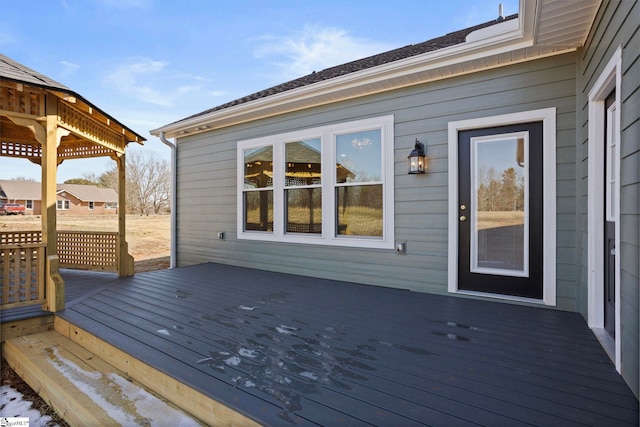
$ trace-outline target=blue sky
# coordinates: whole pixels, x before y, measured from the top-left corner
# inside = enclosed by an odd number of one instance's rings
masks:
[[[170,150],[149,134],[150,130],[229,101],[318,70],[403,46],[420,42],[493,19],[498,16],[498,4],[503,2],[505,16],[517,12],[518,0],[412,0],[374,1],[324,0],[320,2],[284,0],[259,1],[255,0],[0,0],[0,52],[13,59],[67,86],[148,139],[144,147],[134,146],[131,150],[146,150],[169,160]],[[89,172],[100,174],[113,165],[111,159],[65,161],[58,169],[58,182],[80,177]],[[0,157],[0,180],[24,177],[40,180],[40,167],[23,160]]]

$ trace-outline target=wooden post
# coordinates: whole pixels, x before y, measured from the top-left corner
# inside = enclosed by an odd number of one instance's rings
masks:
[[[57,150],[61,137],[58,131],[58,106],[56,97],[47,94],[46,99],[46,141],[40,141],[42,145],[42,156],[41,160],[42,176],[42,238],[45,245],[45,255],[48,259],[55,259],[54,272],[50,269],[52,264],[48,261],[45,275],[47,306],[50,311],[57,311],[64,308],[64,283],[57,270],[56,191],[57,169],[58,161]],[[62,289],[61,293],[56,290]]]
[[[47,257],[47,266],[46,270],[48,273],[47,297],[45,310],[55,312],[65,309],[65,298],[64,294],[65,286],[64,281],[59,273],[59,260],[57,255],[51,255]]]
[[[119,236],[118,259],[119,259],[118,272],[120,277],[130,276],[134,275],[134,258],[128,254],[128,244],[126,240],[126,155],[123,153],[118,155],[115,159],[118,165],[118,232]]]

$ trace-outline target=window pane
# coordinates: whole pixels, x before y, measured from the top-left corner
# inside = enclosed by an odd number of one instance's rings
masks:
[[[252,230],[257,231],[268,231],[273,232],[273,190],[263,190],[261,191],[244,192],[244,216],[245,220],[244,229],[246,231]]]
[[[287,205],[286,212],[287,216],[286,221],[286,231],[290,233],[303,233],[322,234],[322,197],[321,188],[306,188],[304,189],[292,189],[286,190],[286,201]]]
[[[298,186],[317,185],[321,184],[321,139],[313,139],[304,141],[290,142],[285,144],[285,159],[286,163],[285,182],[285,186]]]
[[[336,235],[368,236],[382,237],[383,225],[383,189],[382,185],[363,185],[359,186],[345,186],[337,188],[336,194],[338,227]]]
[[[258,148],[244,150],[244,189],[265,188],[273,186],[273,146],[266,146]]]
[[[472,151],[474,172],[472,177],[475,194],[475,209],[471,240],[472,245],[471,262],[473,272],[481,272],[485,269],[490,269],[493,274],[503,274],[496,270],[508,270],[510,275],[515,271],[528,272],[526,250],[528,243],[528,229],[525,225],[527,216],[526,207],[526,196],[527,150],[524,138],[514,138],[512,139],[503,139],[476,141]]]
[[[382,179],[381,156],[381,129],[339,135],[336,138],[336,158],[337,166],[336,183],[342,183],[369,182],[380,182]]]

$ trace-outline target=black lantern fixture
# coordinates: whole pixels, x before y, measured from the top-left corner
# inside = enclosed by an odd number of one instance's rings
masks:
[[[428,159],[425,154],[424,148],[424,144],[420,143],[416,138],[414,149],[408,157],[408,174],[423,174],[426,172]]]

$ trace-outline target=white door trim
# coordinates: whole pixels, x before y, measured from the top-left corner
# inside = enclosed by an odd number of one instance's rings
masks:
[[[605,145],[604,127],[606,110],[605,105],[605,99],[614,88],[616,92],[615,111],[615,120],[619,125],[620,121],[622,48],[618,47],[605,67],[589,93],[588,116],[588,271],[588,326],[593,329],[599,329],[604,328],[604,212],[602,204],[605,192],[604,183],[605,165],[603,161]],[[614,191],[617,205],[615,212],[616,251],[618,251],[615,264],[615,296],[616,300],[615,319],[615,365],[619,372],[621,367],[620,326],[620,232],[619,207],[620,184],[619,167],[616,167],[617,177]],[[614,138],[620,142],[619,126],[615,126],[617,133]],[[612,160],[619,165],[620,161],[618,149],[618,158]],[[597,334],[606,338],[607,334]]]
[[[552,306],[556,306],[556,108],[547,108],[502,115],[449,122],[448,127],[449,186],[448,225],[449,242],[448,251],[448,291],[452,293],[462,293],[493,297],[501,299],[539,303]],[[462,291],[458,289],[458,139],[458,132],[471,129],[502,126],[537,121],[543,121],[543,190],[545,195],[543,211],[543,258],[554,262],[543,262],[543,300],[501,295]]]

